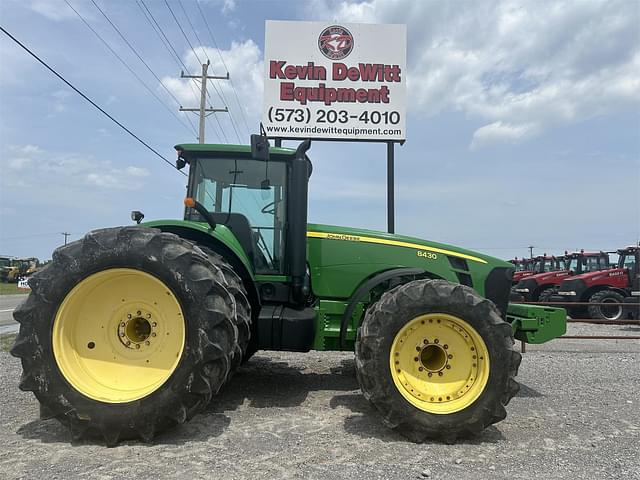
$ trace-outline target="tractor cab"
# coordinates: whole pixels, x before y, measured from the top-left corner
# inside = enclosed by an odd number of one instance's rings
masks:
[[[540,273],[558,271],[564,269],[564,257],[547,256],[547,253],[542,256],[535,257],[532,271],[535,273]]]
[[[637,285],[640,274],[639,267],[640,269],[640,247],[636,246],[631,246],[626,248],[617,250],[619,256],[617,268],[623,271],[628,278],[630,288],[632,288],[634,283],[636,284],[636,290],[639,290]]]
[[[306,259],[308,182],[312,169],[311,163],[305,153],[311,144],[307,140],[296,149],[274,148],[259,144],[250,146],[226,145],[183,144],[175,146],[178,153],[177,168],[190,165],[184,215],[185,222],[206,222],[210,228],[209,235],[232,236],[231,243],[236,245],[234,256],[225,251],[216,252],[228,258],[242,258],[243,264],[233,266],[271,283],[256,294],[263,298],[277,299],[292,306],[304,306],[309,290],[309,276]],[[183,229],[174,233],[185,234]],[[198,242],[203,239],[189,238]]]
[[[515,286],[521,279],[529,276],[535,273],[533,269],[535,265],[535,260],[525,258],[519,259],[517,257],[509,262],[514,264],[516,268],[512,278],[512,282]]]
[[[578,251],[580,252],[565,253],[565,257],[566,269],[569,271],[570,275],[579,275],[583,273],[593,272],[603,270],[610,268],[610,264],[609,255],[604,252],[586,252],[583,250]]]
[[[285,266],[285,249],[287,241],[285,237],[285,227],[287,220],[287,203],[289,191],[287,183],[287,160],[291,155],[272,155],[271,161],[267,162],[235,154],[226,156],[223,152],[200,152],[186,146],[181,146],[183,158],[190,164],[190,173],[187,196],[202,205],[211,214],[210,218],[217,224],[224,225],[231,231],[247,254],[256,273],[265,274],[283,274]],[[185,220],[202,222],[207,221],[206,214],[197,210],[193,207],[186,205],[184,215]]]

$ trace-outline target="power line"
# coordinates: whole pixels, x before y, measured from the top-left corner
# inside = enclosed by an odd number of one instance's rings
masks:
[[[202,41],[200,39],[195,28],[191,21],[181,0],[178,0],[178,2],[182,11],[194,34],[198,43],[199,43],[203,53],[207,59],[209,59],[205,49],[204,50],[204,45]]]
[[[205,49],[203,43],[200,39],[194,26],[190,19],[190,18],[185,9],[182,0],[177,0],[197,40],[201,47],[203,53],[207,59],[208,62],[212,62],[211,61]],[[214,81],[212,85],[218,96],[226,106],[229,106],[229,102],[226,100],[223,89],[221,85],[219,91]],[[232,127],[235,132],[239,142],[241,143],[241,138],[238,132],[235,120],[230,110],[228,112]]]
[[[142,12],[145,18],[161,41],[169,53],[170,56],[179,67],[182,66],[188,73],[188,69],[181,59],[179,55],[166,35],[158,22],[144,2],[144,0],[136,0],[136,3]],[[187,82],[194,96],[194,99],[198,97],[198,94],[195,90],[191,82]],[[189,115],[187,119],[191,125],[193,125]],[[215,130],[215,128],[213,128],[215,134],[219,136]],[[195,83],[194,79],[193,83]]]
[[[64,0],[65,2],[91,31],[107,48],[127,69],[150,94],[179,122],[186,128],[189,129],[189,126],[176,115],[174,111],[165,104],[153,91],[135,72],[104,39],[86,20],[67,0]],[[195,128],[188,117],[187,117],[191,124],[191,130],[196,136],[197,134]]]
[[[169,4],[167,0],[164,0],[164,2],[171,14],[174,20],[194,55],[200,64],[201,65],[203,64],[196,52],[188,37],[185,32]],[[214,119],[215,119],[226,142],[228,143],[228,139],[224,130],[217,116],[214,115]],[[207,96],[209,99],[210,103],[212,103],[209,93],[207,91]]]
[[[185,71],[189,74],[189,69],[184,63],[169,39],[164,32],[164,31],[145,3],[144,0],[140,0],[140,2],[166,42],[178,63],[183,67]],[[220,129],[222,137],[228,142],[226,135],[219,122],[216,117]],[[194,94],[194,98],[198,98],[198,95],[193,88],[193,86],[190,82],[190,86]],[[212,128],[218,137],[221,137],[216,132],[215,128]],[[197,84],[195,79],[191,81]],[[212,127],[214,125],[209,125]]]
[[[204,63],[200,59],[185,32],[172,9],[169,4],[167,0],[164,0],[165,5],[166,5],[170,12],[175,22],[178,26],[188,44],[195,56],[200,64]]]
[[[117,120],[98,105],[86,95],[68,81],[44,61],[18,40],[4,28],[0,25],[0,30],[28,53],[52,73],[83,98],[121,128],[170,166],[183,175],[186,176],[184,172],[178,170],[176,166],[170,161]]]
[[[114,29],[126,44],[154,77],[164,89],[174,100],[179,106],[180,102],[170,90],[166,87],[158,76],[150,67],[145,60],[141,57],[137,51],[131,44],[117,27],[110,19],[106,14],[98,5],[94,0],[90,0],[94,5],[100,12],[108,22]]]
[[[196,5],[199,11],[205,25],[208,31],[213,43],[217,51],[221,61],[228,74],[229,70],[223,57],[214,35],[199,4],[199,0],[196,0]],[[251,134],[251,131],[248,125],[244,110],[241,103],[236,89],[232,79],[230,76],[229,80],[237,102],[246,129],[248,134]]]

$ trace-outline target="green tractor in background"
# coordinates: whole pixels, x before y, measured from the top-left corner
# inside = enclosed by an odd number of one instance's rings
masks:
[[[521,357],[513,348],[515,338],[539,344],[564,334],[566,313],[561,309],[508,304],[513,264],[471,251],[420,239],[372,231],[307,223],[308,183],[312,168],[306,153],[311,141],[303,141],[297,149],[270,148],[265,137],[253,136],[250,146],[186,144],[177,146],[179,169],[189,165],[188,190],[183,220],[158,220],[138,225],[94,230],[80,240],[56,249],[52,262],[30,279],[32,293],[13,315],[21,326],[11,353],[22,360],[21,390],[33,391],[41,405],[41,413],[69,425],[74,439],[90,433],[101,433],[109,446],[129,437],[150,441],[157,432],[185,422],[204,409],[243,361],[259,350],[307,351],[312,350],[355,350],[357,377],[365,397],[378,409],[385,423],[415,442],[436,438],[447,442],[477,433],[506,417],[505,406],[518,390],[515,378]],[[144,215],[132,211],[132,218],[139,224]]]

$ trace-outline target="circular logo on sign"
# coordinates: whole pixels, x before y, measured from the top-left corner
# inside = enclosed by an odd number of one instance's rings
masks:
[[[332,60],[339,60],[348,56],[353,49],[354,41],[352,34],[344,27],[337,25],[327,27],[323,30],[318,39],[318,47],[324,56]]]

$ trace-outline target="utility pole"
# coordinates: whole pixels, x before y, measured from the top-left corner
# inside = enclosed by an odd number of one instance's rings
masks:
[[[64,245],[67,245],[67,237],[71,236],[70,235],[70,233],[66,232],[61,232],[61,235],[65,236],[64,237]]]
[[[227,106],[221,109],[209,108],[206,107],[207,88],[207,79],[216,79],[229,80],[229,73],[225,76],[208,76],[207,72],[209,65],[209,60],[207,63],[202,65],[202,72],[201,76],[185,75],[183,71],[181,73],[181,78],[194,79],[199,79],[201,82],[201,89],[200,108],[183,108],[181,105],[179,111],[192,112],[198,112],[200,117],[199,122],[199,143],[201,144],[205,143],[205,121],[206,117],[215,112],[228,112]]]
[[[530,258],[533,258],[533,252],[534,246],[530,246],[528,247],[530,251]]]

